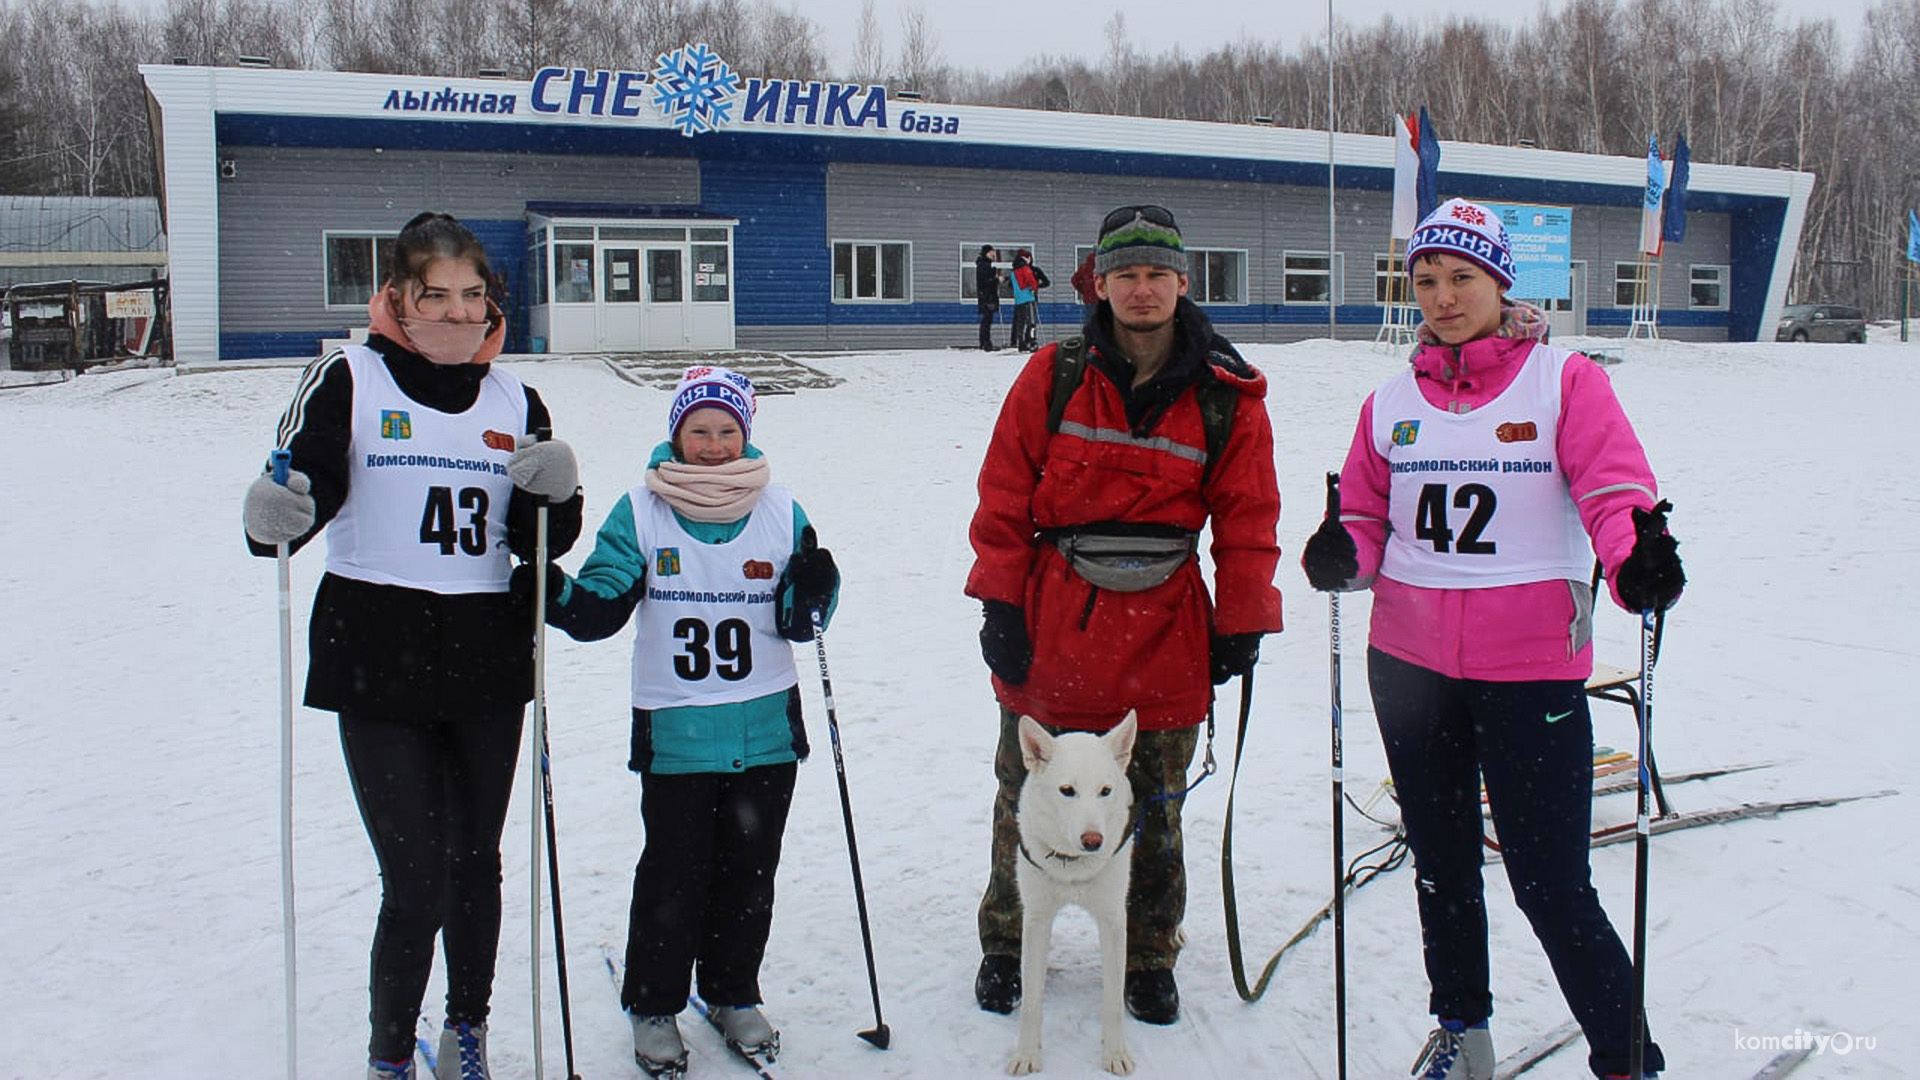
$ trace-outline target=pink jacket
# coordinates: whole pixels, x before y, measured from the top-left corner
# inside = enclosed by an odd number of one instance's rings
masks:
[[[1585,679],[1592,670],[1591,609],[1586,582],[1547,581],[1480,589],[1421,588],[1377,576],[1387,535],[1389,463],[1372,445],[1374,395],[1368,395],[1341,475],[1342,520],[1358,547],[1359,583],[1370,583],[1374,594],[1369,644],[1389,654],[1449,677],[1494,681]],[[1657,499],[1655,480],[1643,450],[1601,367],[1578,353],[1568,360],[1563,375],[1556,451],[1582,523],[1610,579],[1634,543],[1631,509],[1651,507]],[[1467,411],[1490,402],[1512,383],[1535,344],[1532,340],[1488,336],[1457,347],[1423,344],[1411,360],[1419,389],[1429,404],[1453,411]]]

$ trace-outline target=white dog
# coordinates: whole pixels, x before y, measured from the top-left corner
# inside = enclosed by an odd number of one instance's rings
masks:
[[[1123,1032],[1123,993],[1126,953],[1126,899],[1130,875],[1131,791],[1125,773],[1137,736],[1136,714],[1132,711],[1106,735],[1070,733],[1055,737],[1029,716],[1020,720],[1020,743],[1027,773],[1017,805],[1021,849],[1017,860],[1017,880],[1023,911],[1022,970],[1023,997],[1018,1044],[1006,1070],[1016,1076],[1041,1070],[1042,1005],[1053,921],[1061,907],[1075,903],[1090,912],[1097,925],[1101,957],[1102,991],[1100,1014],[1103,1063],[1108,1072],[1126,1076],[1135,1068]]]

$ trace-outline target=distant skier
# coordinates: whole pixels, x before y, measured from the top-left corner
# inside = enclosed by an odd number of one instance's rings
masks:
[[[979,323],[979,348],[984,351],[993,351],[991,331],[1000,303],[1000,275],[996,263],[998,252],[990,245],[982,245],[975,261],[976,304]]]
[[[1012,335],[1012,347],[1025,352],[1038,349],[1037,328],[1037,310],[1038,290],[1050,286],[1046,273],[1033,263],[1030,252],[1023,248],[1017,251],[1014,258],[1012,278],[1015,304]]]
[[[1509,238],[1493,210],[1458,198],[1441,205],[1414,231],[1404,259],[1423,318],[1410,370],[1392,378],[1364,402],[1341,477],[1341,520],[1324,522],[1304,547],[1303,567],[1316,590],[1373,589],[1367,672],[1376,715],[1414,861],[1431,1011],[1439,1019],[1413,1072],[1429,1078],[1492,1078],[1495,1058],[1487,1021],[1493,1009],[1482,876],[1482,779],[1516,903],[1527,916],[1589,1046],[1594,1077],[1624,1076],[1630,1068],[1632,963],[1591,885],[1589,863],[1592,734],[1584,683],[1592,668],[1590,566],[1597,551],[1621,606],[1633,612],[1671,607],[1685,582],[1673,539],[1663,534],[1636,543],[1636,524],[1656,509],[1656,477],[1603,369],[1585,356],[1544,345],[1544,313],[1505,295],[1515,279]],[[1647,1044],[1646,1076],[1665,1064],[1658,1046]]]

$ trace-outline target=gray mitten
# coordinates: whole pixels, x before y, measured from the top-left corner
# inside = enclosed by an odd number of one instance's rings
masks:
[[[569,444],[555,439],[536,442],[528,435],[519,436],[516,449],[506,465],[514,485],[532,494],[553,501],[562,501],[572,497],[579,485],[579,472],[576,458]]]
[[[270,475],[262,474],[251,483],[245,497],[243,518],[247,535],[258,543],[269,545],[287,543],[305,534],[312,528],[316,514],[309,476],[299,471],[290,471],[285,486],[275,482]]]

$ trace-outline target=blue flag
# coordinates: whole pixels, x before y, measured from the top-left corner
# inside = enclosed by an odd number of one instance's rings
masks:
[[[1920,263],[1920,216],[1910,209],[1909,214],[1909,236],[1907,254],[1909,260],[1916,263]]]
[[[1437,173],[1441,150],[1439,140],[1435,133],[1426,107],[1422,106],[1419,112],[1417,153],[1418,165],[1416,184],[1416,221],[1422,221],[1437,208],[1439,201],[1437,194]]]
[[[1662,236],[1662,240],[1677,242],[1684,239],[1687,189],[1689,177],[1690,148],[1683,134],[1678,136],[1672,162],[1672,174],[1665,197]]]
[[[1654,135],[1650,135],[1648,140],[1647,161],[1647,177],[1643,208],[1648,212],[1655,213],[1659,211],[1665,186],[1665,176]]]

